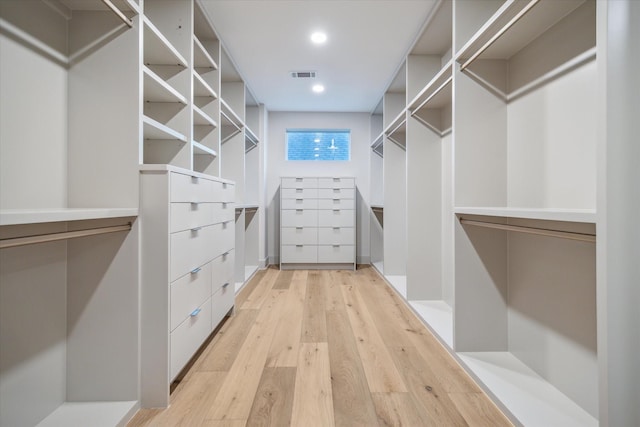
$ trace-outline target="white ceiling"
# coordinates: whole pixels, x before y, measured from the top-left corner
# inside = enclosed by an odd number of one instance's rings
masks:
[[[419,34],[435,0],[203,0],[201,1],[231,59],[259,102],[265,104],[270,111],[318,111],[369,112],[373,110],[396,73],[409,49]],[[324,30],[329,40],[322,46],[312,45],[309,36],[315,30]],[[290,71],[317,71],[316,79],[292,79]],[[311,85],[321,82],[327,89],[320,95],[312,93]]]

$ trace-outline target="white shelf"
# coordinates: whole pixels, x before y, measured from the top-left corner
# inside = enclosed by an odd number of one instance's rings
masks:
[[[221,113],[223,113],[227,118],[230,121],[239,128],[242,128],[244,125],[243,121],[240,118],[224,99],[220,98],[221,109]]]
[[[424,321],[439,337],[451,350],[453,347],[453,311],[450,305],[441,300],[417,300],[408,302],[414,310]]]
[[[218,155],[216,151],[202,144],[195,141],[192,142],[192,143],[194,151],[194,154],[199,155],[209,155],[213,157],[217,157],[217,155]]]
[[[144,102],[159,102],[187,104],[187,99],[175,89],[146,66],[143,66],[144,83],[143,92]]]
[[[143,116],[143,134],[145,140],[177,140],[187,142],[186,137],[182,134],[155,120],[147,116]]]
[[[589,209],[543,209],[504,207],[456,207],[453,211],[457,214],[479,215],[500,217],[545,220],[573,222],[586,223],[596,223],[596,214],[595,210]]]
[[[245,152],[247,152],[254,148],[258,145],[259,141],[258,137],[247,127],[245,125]]]
[[[527,45],[568,14],[585,2],[581,0],[565,0],[561,1],[547,0],[534,1],[508,0],[469,41],[460,51],[457,57],[457,61],[463,64],[471,59],[508,59]]]
[[[386,136],[393,142],[401,148],[406,150],[406,109],[401,112],[387,128],[385,131]]]
[[[0,210],[0,226],[26,224],[30,224],[54,222],[73,221],[103,219],[125,217],[134,217],[138,215],[138,209],[132,208],[58,208],[54,209],[6,209]]]
[[[125,424],[134,414],[138,406],[138,401],[115,401],[113,402],[68,402],[63,404],[36,426],[39,427],[81,427],[85,426],[100,427],[111,427]]]
[[[371,147],[374,153],[378,154],[379,156],[383,157],[384,153],[384,132],[381,133],[381,134],[377,136],[375,140],[372,142]]]
[[[198,69],[211,70],[217,70],[218,66],[216,62],[210,55],[202,43],[196,35],[193,36],[194,52],[194,68]]]
[[[194,94],[195,97],[206,97],[215,99],[218,97],[216,93],[213,89],[197,72],[193,72]]]
[[[147,17],[143,16],[143,22],[144,32],[143,36],[144,44],[144,63],[154,65],[177,65],[187,68],[187,62],[184,58],[151,22]]]
[[[448,104],[451,104],[451,91],[450,84],[452,79],[453,69],[453,62],[449,61],[440,71],[420,92],[409,104],[409,110],[413,113],[423,108],[440,108]],[[447,99],[437,95],[444,91],[448,86],[448,103]]]
[[[210,116],[207,114],[200,108],[194,105],[193,108],[194,113],[193,120],[193,125],[204,126],[210,126],[214,127],[214,128],[218,126],[217,122]]]
[[[235,185],[234,181],[217,177],[207,174],[191,170],[168,164],[143,164],[139,166],[140,172],[145,173],[169,172],[173,172],[185,175],[196,178],[200,178],[209,179],[214,178],[221,183],[225,183]]]
[[[592,416],[528,367],[509,352],[461,352],[456,354],[468,368],[495,397],[525,426],[552,426],[575,427],[598,426],[598,421]]]
[[[236,135],[242,131],[242,121],[238,122],[239,118],[235,115],[236,120],[232,119],[233,115],[229,115],[226,111],[222,110],[220,114],[221,118],[221,143],[223,144]],[[222,106],[222,99],[221,104]]]
[[[406,275],[385,275],[384,277],[401,296],[406,300],[407,294]]]

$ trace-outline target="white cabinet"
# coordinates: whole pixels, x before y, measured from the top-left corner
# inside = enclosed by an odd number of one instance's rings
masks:
[[[234,184],[228,181],[172,166],[144,166],[141,170],[141,204],[142,234],[141,238],[142,300],[141,345],[143,362],[142,371],[141,398],[143,407],[163,407],[168,405],[169,386],[205,340],[234,305],[233,273],[235,234],[234,208],[231,202]]]
[[[308,267],[309,264],[355,268],[355,179],[351,177],[282,177],[280,190],[281,244],[280,264],[282,268]]]

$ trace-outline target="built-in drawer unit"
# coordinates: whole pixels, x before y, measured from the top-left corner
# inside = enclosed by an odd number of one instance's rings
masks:
[[[354,262],[355,254],[355,245],[322,245],[318,247],[318,263],[349,263]]]
[[[319,227],[318,230],[318,244],[321,245],[351,244],[352,245],[355,240],[355,228],[351,227]]]
[[[300,264],[318,263],[331,264],[351,264],[355,269],[355,179],[351,177],[282,177],[280,192],[280,215],[281,269]],[[329,250],[318,245],[329,245],[332,249],[335,244],[337,249]],[[339,246],[346,246],[340,251]]]
[[[233,182],[168,165],[142,165],[141,169],[140,210],[141,236],[141,314],[140,325],[141,359],[145,361],[141,371],[140,400],[145,407],[166,407],[169,403],[169,385],[233,306],[235,299],[234,265],[235,249],[235,187]]]
[[[283,245],[314,245],[318,243],[318,227],[283,227],[281,231],[281,237]]]
[[[316,244],[310,245],[282,245],[281,262],[284,263],[318,263],[318,247]]]

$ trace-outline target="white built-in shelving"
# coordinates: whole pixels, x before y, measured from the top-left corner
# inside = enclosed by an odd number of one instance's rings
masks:
[[[139,372],[138,205],[138,165],[140,64],[139,5],[133,1],[116,1],[121,17],[99,1],[72,1],[50,2],[0,2],[0,61],[4,65],[0,81],[2,126],[0,141],[2,179],[0,183],[0,398],[0,425],[67,425],[115,426],[125,424],[139,408]],[[32,126],[34,115],[38,117],[37,126]]]

